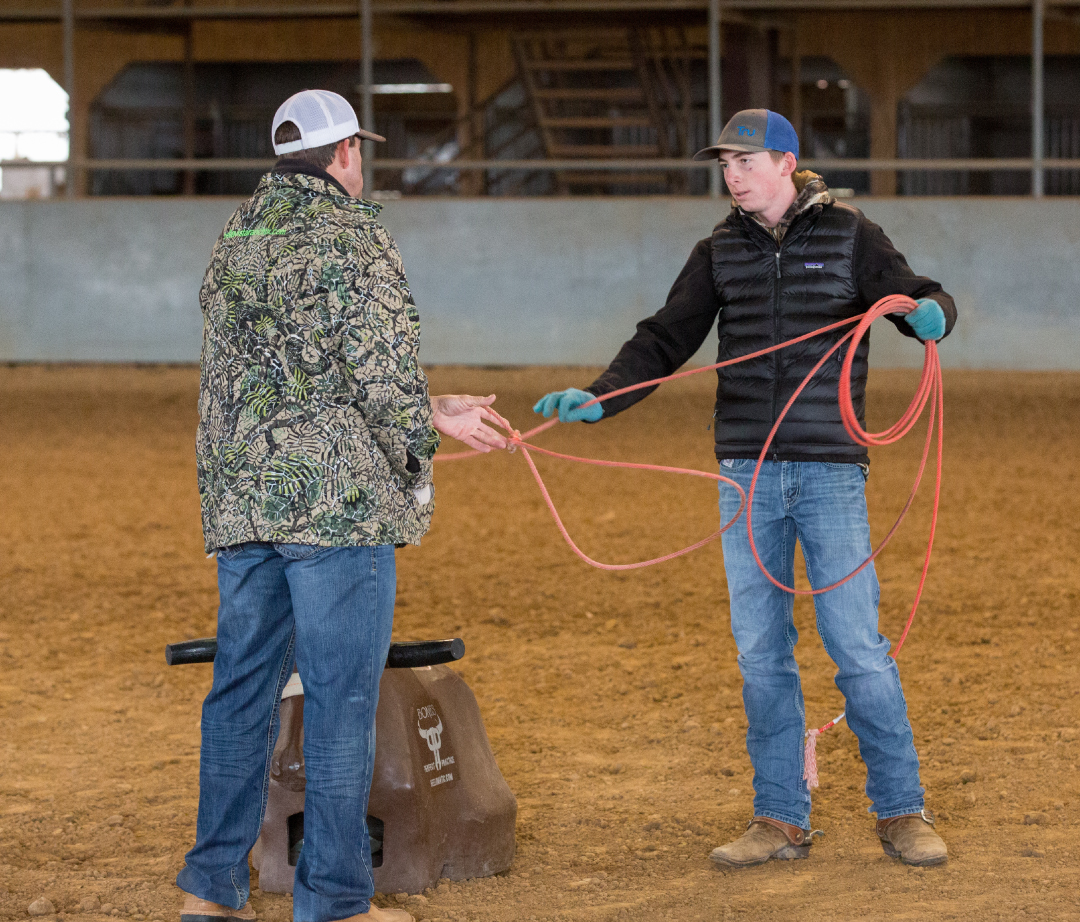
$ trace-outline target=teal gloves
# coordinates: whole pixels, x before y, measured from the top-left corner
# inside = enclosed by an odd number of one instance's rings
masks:
[[[560,421],[565,423],[579,421],[595,422],[601,419],[603,415],[602,405],[597,403],[583,409],[577,409],[583,404],[593,400],[595,395],[575,388],[570,388],[562,391],[551,392],[539,400],[533,408],[534,412],[550,418],[557,409]]]
[[[936,300],[925,298],[917,301],[917,308],[905,316],[906,322],[923,342],[940,340],[944,336],[946,327],[945,317],[942,309]]]

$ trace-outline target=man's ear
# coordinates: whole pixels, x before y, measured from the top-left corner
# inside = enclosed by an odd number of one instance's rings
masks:
[[[350,164],[350,159],[352,152],[350,145],[350,139],[345,139],[338,142],[336,147],[334,160],[341,169],[348,169]]]
[[[785,152],[783,160],[783,164],[781,174],[782,177],[792,176],[797,170],[797,161],[794,155],[790,152]]]

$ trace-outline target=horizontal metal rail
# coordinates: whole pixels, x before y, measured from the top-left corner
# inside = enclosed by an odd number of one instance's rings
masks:
[[[629,159],[612,160],[606,159],[465,159],[441,161],[387,158],[373,160],[372,167],[377,170],[402,170],[411,169],[478,171],[493,170],[530,171],[557,170],[652,170],[663,171],[708,169],[713,162],[671,158]],[[0,161],[0,169],[55,168],[59,167],[82,170],[145,171],[269,171],[277,161],[269,159],[175,158],[171,159],[80,159],[69,161],[42,161],[12,160]],[[799,168],[838,171],[1015,171],[1032,170],[1034,163],[1033,158],[921,159],[836,159],[808,158],[799,162]],[[1080,170],[1080,159],[1060,159],[1046,158],[1039,163],[1046,170]]]
[[[709,0],[373,0],[372,12],[381,15],[412,15],[433,14],[442,16],[513,13],[706,10]],[[214,5],[167,7],[97,5],[74,9],[76,20],[157,20],[357,17],[357,3],[314,3],[307,5],[253,3],[244,5]],[[824,9],[880,11],[897,9],[1030,8],[1030,0],[722,0],[721,7],[727,10],[771,11],[806,9]],[[31,6],[0,8],[0,20],[58,21],[62,18],[61,5],[36,4]],[[1077,6],[1076,0],[1047,0],[1047,6]]]

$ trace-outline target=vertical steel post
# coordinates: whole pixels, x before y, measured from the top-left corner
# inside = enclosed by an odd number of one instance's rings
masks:
[[[62,11],[62,44],[64,88],[69,98],[68,118],[69,124],[69,151],[66,172],[66,196],[70,198],[76,197],[80,180],[72,166],[72,161],[82,153],[76,150],[77,133],[76,128],[75,95],[74,36],[75,29],[74,12],[74,0],[63,0]]]
[[[361,128],[370,131],[375,131],[372,93],[373,77],[373,68],[372,7],[371,0],[361,0],[360,5],[361,29],[361,87],[362,95]],[[362,144],[364,195],[369,197],[374,188],[374,178],[373,163],[375,156],[375,143],[365,139]]]
[[[720,0],[709,0],[708,13],[708,66],[709,88],[709,141],[714,142],[719,136],[723,126],[722,119],[721,48],[721,13]],[[719,164],[715,163],[710,169],[710,195],[716,199],[721,195],[721,174]]]
[[[184,55],[182,75],[183,88],[182,111],[182,123],[183,155],[185,159],[195,159],[195,91],[193,54],[194,38],[194,21],[188,20],[184,34]],[[185,196],[195,195],[196,171],[188,169],[182,175],[182,191]],[[184,6],[190,6],[189,2]]]
[[[791,62],[792,99],[791,120],[797,134],[801,137],[803,133],[802,123],[803,119],[803,113],[801,91],[801,75],[802,71],[801,60],[801,54],[798,42],[798,31],[796,30],[792,37],[793,48]]]
[[[467,51],[466,109],[468,114],[466,129],[467,146],[459,144],[460,155],[486,157],[484,115],[478,107],[479,97],[478,34],[473,28],[468,32]],[[487,194],[488,172],[484,171],[477,173],[463,172],[458,175],[458,192],[469,195]]]
[[[1032,156],[1033,160],[1032,177],[1032,197],[1041,198],[1044,192],[1044,34],[1045,0],[1033,0],[1032,13],[1033,28],[1032,41]]]

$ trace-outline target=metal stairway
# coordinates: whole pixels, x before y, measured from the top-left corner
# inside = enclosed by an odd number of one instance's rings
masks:
[[[695,104],[695,61],[705,62],[706,50],[690,46],[682,28],[626,28],[580,32],[519,32],[510,36],[520,75],[547,160],[593,159],[620,160],[684,157],[692,153],[705,125],[705,107]],[[647,170],[629,168],[562,170],[555,171],[556,191],[562,194],[663,193],[686,192],[687,172]]]
[[[510,37],[519,72],[512,79],[456,121],[421,154],[441,165],[404,170],[401,187],[408,194],[438,193],[452,189],[468,194],[527,195],[685,194],[694,180],[686,170],[646,170],[632,166],[594,169],[489,170],[470,174],[453,170],[454,159],[561,160],[609,160],[617,162],[656,158],[686,158],[707,144],[706,49],[690,45],[682,28],[624,28],[588,31],[515,32]]]

